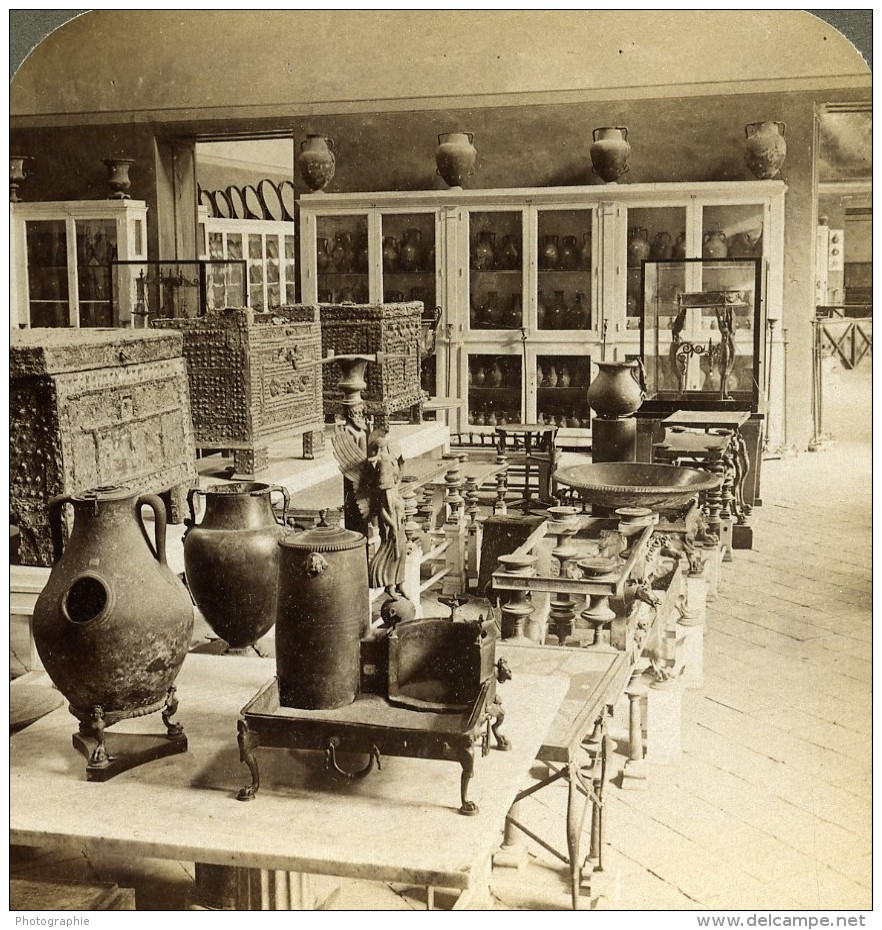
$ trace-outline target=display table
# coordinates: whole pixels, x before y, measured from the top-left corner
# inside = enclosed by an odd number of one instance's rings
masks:
[[[582,882],[586,874],[586,862],[582,854],[582,839],[588,806],[592,801],[591,844],[588,860],[589,869],[602,863],[601,806],[606,755],[603,744],[603,719],[607,705],[615,703],[627,684],[631,670],[631,659],[626,653],[611,649],[603,652],[556,646],[533,646],[504,642],[499,644],[498,651],[507,661],[515,674],[565,675],[569,683],[567,694],[543,741],[536,758],[548,764],[552,773],[519,793],[510,811],[503,850],[494,858],[495,865],[517,862],[518,833],[525,830],[519,819],[521,802],[530,795],[564,777],[568,783],[566,833],[567,857],[569,862],[572,906],[577,909],[580,903]],[[541,838],[525,831],[535,840],[561,858],[561,854]],[[590,742],[596,728],[597,739],[590,757],[584,742]],[[587,782],[596,793],[593,800],[582,783]],[[583,773],[583,767],[590,767],[590,774]]]
[[[458,889],[460,906],[485,894],[490,855],[498,845],[506,814],[568,689],[566,677],[519,674],[499,688],[506,712],[504,730],[513,744],[510,752],[493,751],[477,760],[470,793],[481,810],[476,817],[459,816],[459,766],[450,762],[396,758],[383,759],[383,769],[358,782],[331,782],[323,770],[324,754],[267,749],[261,759],[261,794],[249,804],[236,801],[236,793],[249,778],[237,749],[236,726],[241,709],[276,672],[273,659],[238,659],[190,654],[178,679],[179,717],[190,743],[187,754],[159,760],[100,784],[86,782],[81,758],[70,744],[77,722],[61,708],[12,738],[10,753],[10,842],[105,856],[150,857],[232,866],[250,874],[252,894],[238,903],[240,908],[271,908],[274,902],[259,890],[275,887],[281,873],[319,874]],[[154,732],[155,720],[143,718],[118,724],[118,732]]]
[[[721,488],[707,494],[708,523],[710,531],[719,534],[725,552],[731,557],[731,548],[752,549],[752,530],[748,523],[753,504],[746,497],[745,489],[753,467],[748,445],[741,431],[752,415],[747,411],[679,410],[662,420],[662,425],[665,429],[665,440],[654,445],[653,459],[670,464],[693,464],[719,474],[722,480]]]

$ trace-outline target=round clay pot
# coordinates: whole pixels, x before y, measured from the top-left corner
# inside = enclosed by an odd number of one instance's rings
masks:
[[[686,237],[684,231],[678,234],[676,241],[672,246],[671,257],[675,259],[684,259],[686,256]]]
[[[278,575],[278,541],[284,533],[284,515],[287,510],[288,494],[285,488],[254,482],[210,486],[207,490],[192,489],[188,496],[190,516],[184,542],[184,563],[186,579],[195,603],[215,633],[236,650],[254,643],[268,632],[275,622]],[[282,493],[284,500],[282,524],[277,523],[271,504],[271,495],[274,490]],[[201,523],[196,523],[194,499],[197,494],[205,496],[205,512]]]
[[[750,171],[759,179],[772,179],[778,174],[785,160],[787,148],[785,137],[786,126],[783,122],[767,121],[747,124],[745,128],[746,137],[745,146],[745,160]]]
[[[471,265],[473,270],[482,271],[492,270],[496,262],[495,239],[495,233],[488,231],[483,231],[478,234],[477,240],[472,250],[471,257]]]
[[[712,231],[704,234],[703,240],[702,257],[708,259],[713,259],[726,258],[728,255],[728,248],[727,239],[725,233],[721,231]]]
[[[194,618],[192,599],[165,558],[166,512],[164,503],[154,495],[141,495],[124,488],[99,488],[74,496],[54,498],[49,504],[49,516],[56,562],[34,609],[32,625],[35,644],[47,674],[70,704],[70,711],[82,721],[89,720],[95,707],[103,709],[105,725],[161,709],[190,647]],[[63,546],[62,507],[71,503],[75,520],[68,543]],[[146,505],[154,511],[154,542],[150,541],[140,510]]]
[[[301,144],[301,151],[298,157],[298,165],[304,181],[312,191],[321,191],[333,178],[335,173],[336,165],[333,140],[320,134],[307,134],[306,138]]]
[[[610,418],[617,418],[631,415],[639,408],[645,398],[645,394],[639,381],[638,362],[633,360],[610,362],[598,362],[599,372],[589,386],[587,394],[588,403],[598,415]]]
[[[554,235],[543,235],[538,258],[540,270],[557,270],[560,258],[560,250],[558,244],[558,236]]]
[[[627,265],[630,267],[639,267],[642,262],[650,257],[651,249],[648,231],[642,227],[631,227],[628,231],[627,254]]]
[[[590,155],[593,168],[596,174],[604,181],[608,183],[614,183],[629,170],[629,162],[631,147],[628,141],[628,131],[626,127],[602,127],[593,130],[593,142],[590,148]]]
[[[673,243],[670,234],[666,232],[658,232],[651,246],[650,254],[650,258],[654,260],[660,260],[669,259],[672,254]]]
[[[562,270],[574,270],[579,267],[580,259],[580,250],[575,236],[564,236],[560,247],[559,266]]]
[[[405,232],[398,256],[398,269],[403,272],[414,272],[420,268],[423,256],[422,235],[420,229],[410,229]]]
[[[477,151],[474,145],[474,134],[469,132],[446,132],[438,135],[438,146],[436,150],[436,158],[437,172],[450,187],[462,187],[464,182],[473,174]]]

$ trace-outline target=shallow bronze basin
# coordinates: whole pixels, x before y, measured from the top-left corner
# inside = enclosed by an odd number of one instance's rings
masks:
[[[719,486],[722,478],[706,471],[662,464],[611,463],[590,463],[560,468],[555,473],[556,480],[560,483],[578,490],[581,497],[593,504],[613,509],[624,507],[646,507],[656,509],[668,509],[684,505],[700,492],[707,491]]]

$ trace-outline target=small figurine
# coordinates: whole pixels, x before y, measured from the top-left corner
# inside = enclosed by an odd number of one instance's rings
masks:
[[[734,365],[735,353],[733,310],[730,305],[715,308],[720,335],[719,354],[720,388],[720,395],[722,400],[732,400],[728,388],[729,378]]]

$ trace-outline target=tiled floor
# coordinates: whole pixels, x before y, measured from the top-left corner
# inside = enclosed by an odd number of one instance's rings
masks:
[[[684,693],[683,760],[676,767],[653,766],[646,792],[623,792],[615,779],[607,795],[608,877],[618,877],[621,893],[616,906],[629,909],[862,909],[871,907],[871,449],[869,444],[868,373],[838,373],[828,396],[828,428],[838,436],[837,444],[821,452],[765,462],[762,509],[758,512],[753,551],[738,551],[726,570],[720,598],[710,606],[705,643],[704,689]],[[192,865],[160,862],[103,863],[20,851],[12,856],[11,873],[111,880],[136,889],[140,908],[176,908],[184,905],[192,885]],[[560,863],[531,843],[530,864],[517,882],[496,873],[492,890],[500,909],[551,909],[569,906]],[[424,892],[379,884],[351,883],[345,886],[338,906],[361,909],[424,908]],[[529,825],[562,841],[566,791],[562,786],[535,794],[523,816]]]

